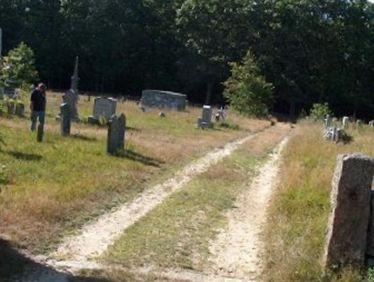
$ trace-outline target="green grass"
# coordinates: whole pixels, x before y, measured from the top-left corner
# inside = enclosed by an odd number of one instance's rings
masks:
[[[266,234],[267,264],[267,280],[272,281],[329,281],[333,280],[350,281],[359,281],[361,277],[358,269],[344,269],[340,274],[323,273],[320,262],[325,240],[325,234],[330,208],[330,198],[331,182],[337,155],[344,153],[360,152],[374,156],[374,130],[367,127],[357,130],[348,130],[353,137],[353,142],[347,145],[337,144],[323,140],[322,135],[322,125],[306,122],[302,122],[299,126],[285,153],[280,186],[271,206]]]
[[[76,231],[80,226],[114,206],[132,199],[145,189],[171,175],[175,170],[214,147],[218,147],[232,139],[245,135],[250,131],[262,128],[267,124],[263,121],[249,120],[232,115],[232,121],[240,125],[241,130],[226,129],[201,131],[195,128],[195,119],[200,113],[200,109],[190,108],[188,112],[166,112],[166,118],[160,119],[157,111],[142,113],[134,102],[119,103],[117,113],[125,112],[128,118],[126,137],[126,153],[118,157],[106,155],[106,128],[84,124],[72,124],[72,137],[62,138],[59,133],[59,124],[55,119],[61,99],[56,93],[48,94],[47,117],[44,143],[37,143],[35,134],[29,132],[29,120],[25,119],[0,117],[0,127],[1,137],[6,144],[1,144],[0,157],[0,233],[8,236],[16,244],[36,253],[49,251],[66,235]],[[89,103],[84,97],[79,102],[79,111],[82,116],[88,116],[92,112],[93,98]]]

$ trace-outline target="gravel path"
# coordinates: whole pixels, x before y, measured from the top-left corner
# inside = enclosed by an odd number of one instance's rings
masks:
[[[279,162],[282,152],[288,141],[287,136],[274,150],[268,161],[260,170],[259,174],[253,181],[250,187],[238,199],[235,205],[235,209],[231,210],[228,214],[229,225],[227,230],[222,230],[217,237],[216,241],[212,242],[210,249],[211,255],[212,270],[215,275],[245,279],[245,281],[258,281],[262,271],[261,254],[263,247],[261,237],[262,228],[266,219],[266,211],[273,189],[277,184],[277,176],[279,168]]]
[[[132,202],[124,204],[114,211],[103,215],[93,222],[83,227],[80,233],[76,236],[69,237],[59,246],[57,251],[50,256],[57,260],[68,260],[84,263],[102,254],[110,245],[114,243],[123,232],[127,228],[136,222],[159,204],[163,202],[167,197],[187,184],[193,177],[204,172],[210,167],[229,155],[242,144],[257,136],[257,133],[244,138],[228,143],[222,148],[208,153],[204,156],[188,165],[179,172],[172,178],[168,180],[164,183],[148,189]]]

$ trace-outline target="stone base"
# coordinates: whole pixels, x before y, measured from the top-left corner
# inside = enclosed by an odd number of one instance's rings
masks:
[[[89,116],[88,119],[88,123],[91,124],[95,124],[93,125],[98,124],[99,124],[99,120],[93,116]]]
[[[210,128],[210,129],[213,128],[213,123],[204,121],[200,118],[199,118],[197,123],[198,127],[203,129]]]

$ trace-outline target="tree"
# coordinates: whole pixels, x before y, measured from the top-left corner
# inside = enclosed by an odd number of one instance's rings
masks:
[[[253,1],[231,0],[188,0],[183,3],[178,13],[177,20],[177,25],[181,39],[184,43],[186,47],[195,52],[196,56],[195,63],[199,65],[196,69],[201,71],[201,76],[205,77],[207,88],[207,94],[206,103],[210,103],[213,88],[215,84],[225,78],[227,71],[228,62],[233,61],[237,61],[244,56],[246,51],[253,40],[255,32],[251,32],[252,25],[251,20],[255,18],[250,16],[250,5]]]
[[[273,88],[272,84],[266,82],[265,78],[260,74],[260,70],[256,63],[254,57],[249,51],[241,63],[232,63],[232,73],[230,78],[224,83],[225,87],[224,95],[228,100],[233,108],[240,113],[248,115],[264,116],[269,113],[269,108],[272,102],[272,92]]]
[[[29,48],[26,44],[22,42],[17,48],[11,50],[6,57],[3,58],[3,64],[2,75],[1,75],[3,82],[6,86],[10,84],[19,87],[27,89],[31,85],[29,84],[35,83],[38,78],[38,73],[35,67],[34,54],[31,48]]]

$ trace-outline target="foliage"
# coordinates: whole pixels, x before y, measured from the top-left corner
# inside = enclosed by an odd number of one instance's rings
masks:
[[[9,51],[8,56],[4,57],[2,73],[2,77],[3,83],[7,86],[12,86],[24,88],[29,89],[30,85],[35,82],[38,78],[38,73],[36,70],[35,65],[34,54],[31,48],[29,48],[26,44],[21,42],[18,47]]]
[[[221,83],[230,76],[228,62],[239,62],[249,48],[253,50],[266,80],[274,85],[274,110],[297,115],[304,108],[308,113],[313,103],[326,100],[337,115],[355,115],[360,118],[369,117],[374,110],[374,79],[374,3],[364,0],[360,1],[270,0],[261,1],[249,0],[137,0],[105,0],[101,1],[83,0],[26,1],[22,0],[1,0],[0,5],[0,17],[4,35],[4,50],[10,50],[23,40],[35,51],[36,63],[42,79],[52,88],[68,88],[76,54],[80,56],[80,89],[85,90],[120,93],[137,97],[144,88],[164,88],[188,94],[191,102],[203,102],[207,92],[214,97],[213,102],[223,103]]]
[[[310,116],[315,120],[322,120],[328,115],[330,115],[330,117],[332,113],[329,107],[328,103],[320,104],[322,103],[314,103],[310,113]]]
[[[9,181],[7,175],[6,167],[4,165],[0,165],[0,189],[2,185],[6,185]],[[0,145],[1,143],[1,138],[0,140]]]
[[[272,92],[273,88],[272,84],[266,82],[265,78],[261,75],[258,67],[251,52],[248,52],[241,64],[237,63],[232,63],[232,76],[224,83],[225,87],[224,96],[227,98],[234,110],[247,115],[264,116],[267,114],[272,101]]]

